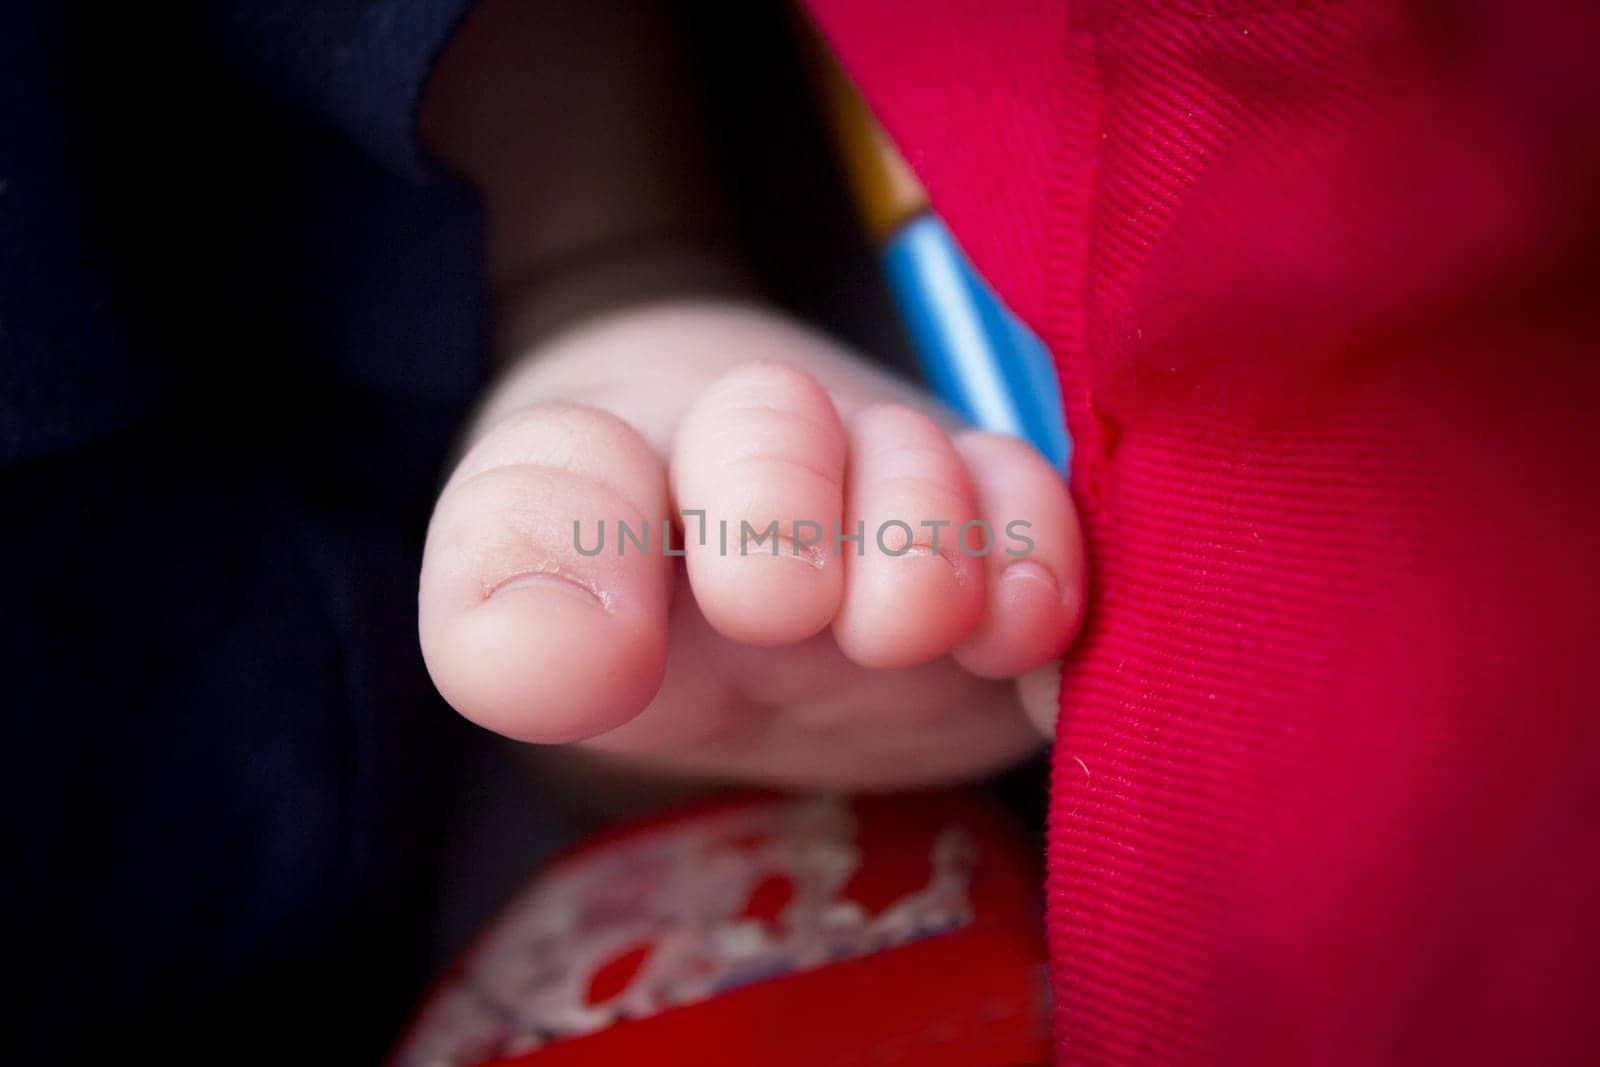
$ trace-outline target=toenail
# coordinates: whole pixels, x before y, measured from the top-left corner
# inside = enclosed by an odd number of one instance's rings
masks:
[[[489,589],[485,599],[492,599],[508,593],[530,589],[549,589],[558,591],[609,612],[611,608],[610,598],[592,581],[571,574],[557,568],[521,572],[511,576]]]

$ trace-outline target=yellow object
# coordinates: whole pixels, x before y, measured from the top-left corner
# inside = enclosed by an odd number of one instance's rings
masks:
[[[906,221],[928,210],[928,198],[923,188],[829,50],[819,39],[813,51],[824,91],[823,98],[841,150],[841,156],[860,211],[872,240],[880,243]]]

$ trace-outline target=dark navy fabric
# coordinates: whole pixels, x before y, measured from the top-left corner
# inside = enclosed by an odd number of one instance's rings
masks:
[[[486,374],[478,208],[469,192],[429,166],[413,139],[413,110],[431,64],[470,0],[124,4],[16,1],[0,7],[0,707],[4,707],[7,850],[14,889],[7,970],[30,987],[17,1008],[24,1048],[71,1054],[114,1043],[165,1059],[199,1054],[220,1028],[228,1038],[218,1062],[288,1056],[292,1062],[371,1062],[417,991],[439,800],[462,729],[432,693],[416,651],[414,601],[420,537],[451,438]]]

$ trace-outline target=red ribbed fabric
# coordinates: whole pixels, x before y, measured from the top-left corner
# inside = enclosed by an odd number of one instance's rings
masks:
[[[819,22],[979,267],[1057,354],[1076,451],[1071,479],[1089,529],[1094,569],[1091,620],[1065,671],[1049,834],[1048,907],[1060,1060],[1072,1064],[1600,1062],[1600,582],[1600,324],[1594,287],[1600,234],[1600,82],[1593,17],[1546,0],[1434,5],[1316,0],[1097,3],[812,1]]]

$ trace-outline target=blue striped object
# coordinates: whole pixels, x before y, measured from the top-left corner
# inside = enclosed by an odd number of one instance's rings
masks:
[[[1034,444],[1058,470],[1065,472],[1072,448],[1064,423],[1059,389],[1051,357],[1042,342],[1002,304],[989,286],[977,274],[941,220],[926,212],[901,226],[884,245],[883,256],[890,287],[906,323],[927,381],[943,401],[978,427],[1023,438]]]

